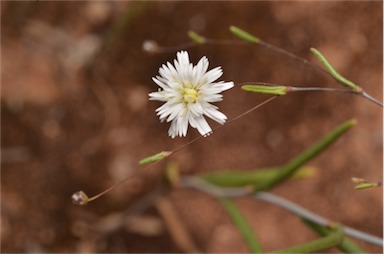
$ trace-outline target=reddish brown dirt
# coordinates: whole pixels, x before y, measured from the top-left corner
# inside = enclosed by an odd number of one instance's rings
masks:
[[[342,74],[361,85],[369,94],[382,101],[382,81],[383,7],[381,1],[252,2],[8,2],[1,1],[2,92],[1,97],[1,195],[2,221],[1,228],[2,252],[180,252],[187,251],[218,252],[249,252],[246,245],[222,208],[212,197],[194,190],[179,188],[169,191],[164,189],[162,170],[168,163],[159,163],[151,171],[143,172],[105,196],[85,207],[74,206],[69,198],[74,191],[83,190],[92,196],[139,169],[137,160],[159,151],[174,149],[200,135],[194,130],[189,130],[188,137],[171,139],[167,135],[168,125],[160,122],[153,111],[161,104],[147,101],[147,94],[158,89],[151,80],[162,64],[173,59],[176,53],[148,54],[141,50],[143,41],[151,39],[164,46],[176,46],[188,41],[187,31],[191,29],[207,37],[217,39],[235,39],[228,30],[229,25],[239,26],[267,41],[317,63],[309,51],[310,46],[319,49]],[[358,124],[327,151],[309,163],[318,170],[313,178],[283,183],[272,191],[330,219],[367,232],[382,237],[383,194],[380,188],[354,191],[350,177],[361,177],[375,182],[383,178],[382,108],[356,96],[341,94],[312,92],[284,96],[183,150],[170,159],[186,175],[215,170],[244,170],[281,165],[344,120],[356,117]],[[225,93],[225,100],[217,105],[231,119],[268,97],[242,92],[240,84],[246,81],[259,81],[286,85],[340,87],[331,78],[301,63],[259,46],[204,45],[188,49],[193,63],[206,54],[212,67],[223,66],[223,80],[234,80],[236,87]],[[269,251],[315,239],[316,235],[293,216],[280,208],[249,198],[240,198],[236,201],[249,220],[265,250]],[[174,233],[180,223],[195,246],[179,244],[181,233]],[[370,252],[382,252],[381,248],[361,243]],[[154,201],[153,195],[165,198],[162,202]]]

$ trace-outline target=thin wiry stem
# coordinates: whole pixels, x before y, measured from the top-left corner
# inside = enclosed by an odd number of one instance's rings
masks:
[[[117,187],[126,182],[134,176],[138,172],[136,171],[132,173],[132,174],[111,186],[105,190],[89,198],[84,192],[80,191],[77,192],[72,195],[72,198],[75,204],[80,205],[85,205],[92,201],[93,201],[106,194]],[[239,119],[268,103],[278,96],[273,96],[262,102],[253,107],[234,118],[228,121],[224,124],[217,127],[213,129],[213,132],[220,129],[225,126]],[[162,158],[171,156],[181,150],[191,145],[199,140],[201,140],[204,136],[200,136],[175,149],[176,150],[170,151],[168,155]],[[154,167],[154,166],[163,159],[160,159],[148,165],[139,172],[147,171]]]
[[[374,98],[368,94],[364,91],[360,94],[360,95],[365,98],[369,100],[382,107],[384,107],[383,103]]]
[[[270,203],[285,209],[298,216],[306,219],[316,223],[323,226],[327,226],[333,223],[330,220],[320,216],[288,200],[278,196],[271,193],[263,192],[258,192],[253,195],[258,199]],[[350,236],[355,238],[378,246],[383,247],[383,239],[361,231],[351,228],[352,227],[343,226],[344,231],[346,235]]]
[[[292,58],[293,59],[301,61],[303,64],[308,65],[319,71],[328,75],[332,77],[334,77],[333,75],[326,70],[319,66],[311,62],[304,58],[298,56],[290,52],[278,47],[268,43],[261,40],[260,40],[258,44],[262,46]],[[358,92],[351,90],[350,94],[354,94],[359,95],[368,100],[382,107],[383,107],[383,103],[374,98],[363,90],[360,92]],[[344,92],[344,93],[347,91],[340,89],[335,90],[333,91]],[[319,89],[315,91],[320,91],[320,89]],[[327,89],[323,89],[324,92]]]
[[[354,91],[350,90],[335,88],[314,87],[293,87],[289,86],[287,91],[290,92],[299,92],[316,91],[321,91],[336,92],[353,94],[357,94]]]
[[[311,87],[289,87],[288,90],[288,92],[292,92],[311,91],[321,91],[338,92],[352,94],[360,96],[367,99],[376,104],[382,107],[383,107],[383,103],[382,103],[365,92],[364,91],[360,92],[356,92],[352,90],[341,89],[333,88],[312,87]]]
[[[281,48],[268,43],[264,41],[260,40],[260,41],[258,44],[273,51],[277,52],[284,55],[296,60],[301,61],[303,64],[308,65],[312,67],[317,70],[327,74],[328,75],[330,75],[326,70],[315,64],[311,62],[306,59],[299,56]]]
[[[242,113],[236,117],[228,121],[224,124],[217,127],[213,129],[212,133],[228,125],[241,118],[257,109],[270,102],[278,96],[274,96],[260,103],[246,111]],[[170,152],[173,154],[181,150],[195,142],[203,138],[205,136],[200,136],[194,139],[182,146]]]
[[[329,220],[295,203],[271,193],[265,192],[259,192],[253,193],[252,189],[244,187],[240,188],[221,188],[210,184],[200,179],[191,177],[184,177],[180,180],[183,186],[193,188],[207,193],[214,196],[225,197],[244,197],[251,194],[256,198],[280,207],[285,209],[294,214],[300,217],[323,226],[328,226],[333,224],[333,221]],[[349,236],[378,246],[383,247],[383,239],[378,237],[352,228],[347,226],[343,226],[345,234]]]
[[[184,187],[188,187],[196,189],[210,194],[217,197],[239,197],[251,194],[253,192],[253,188],[242,187],[230,188],[221,188],[208,183],[205,181],[199,178],[195,177],[183,177],[180,179],[181,183]]]
[[[266,42],[258,38],[258,43],[254,45],[259,45],[276,52],[289,57],[293,59],[301,62],[305,65],[307,65],[315,69],[332,77],[335,77],[322,67],[315,64],[302,57],[299,56],[286,50]],[[245,45],[250,43],[239,40],[224,40],[212,39],[201,37],[205,40],[203,44],[223,45],[238,44]],[[159,53],[169,52],[184,48],[189,48],[200,45],[194,42],[188,42],[176,47],[164,47],[156,46],[156,52]],[[353,94],[359,95],[368,100],[382,107],[384,107],[383,103],[379,101],[367,93],[363,90],[360,92],[350,92]],[[335,91],[344,92],[344,90],[340,89],[335,89]],[[326,89],[322,90],[326,92]],[[320,91],[319,89],[315,91]]]

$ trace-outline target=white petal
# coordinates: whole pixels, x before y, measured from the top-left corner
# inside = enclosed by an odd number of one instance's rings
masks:
[[[221,124],[224,124],[227,118],[226,115],[225,115],[219,111],[212,105],[204,107],[205,111],[204,110],[204,115],[205,115],[212,119]]]
[[[204,109],[200,103],[193,103],[195,104],[190,104],[189,107],[190,113],[194,116],[199,116],[203,115],[204,111]]]
[[[186,51],[182,51],[177,53],[177,60],[174,61],[175,68],[179,75],[182,76],[183,76],[186,70],[189,70],[190,63],[189,58],[189,56],[187,52]]]
[[[200,116],[202,117],[194,117],[190,118],[190,120],[191,126],[196,127],[200,134],[204,136],[209,134],[212,130],[210,126],[208,124],[204,117]]]
[[[193,69],[194,74],[193,77],[197,85],[198,84],[202,83],[202,80],[208,68],[209,63],[206,57],[202,57],[198,63]]]
[[[164,97],[164,93],[161,91],[157,92],[153,92],[149,94],[149,98],[150,96],[149,100],[165,101],[167,101],[167,99],[165,95]]]
[[[178,135],[178,133],[176,127],[176,121],[172,121],[171,125],[168,131],[168,135],[172,137],[170,138],[173,138]]]
[[[173,138],[176,136],[186,136],[189,124],[203,135],[208,135],[212,130],[204,116],[211,118],[221,124],[225,123],[227,118],[222,112],[218,111],[218,107],[210,103],[221,101],[223,97],[220,93],[235,86],[233,82],[214,82],[224,74],[220,66],[208,71],[209,61],[205,56],[200,59],[197,65],[193,66],[186,51],[177,52],[177,56],[173,63],[168,62],[159,68],[159,75],[151,79],[161,88],[156,92],[149,93],[149,99],[166,102],[155,110],[161,121],[171,122],[168,134]],[[184,98],[184,94],[188,91],[185,89],[195,89],[197,93],[194,102],[188,101]]]
[[[167,102],[158,108],[156,110],[157,114],[162,122],[163,120],[170,115],[175,110],[177,110],[176,105],[178,105],[173,103],[169,101]]]
[[[188,119],[186,115],[184,115],[174,119],[171,123],[171,125],[168,131],[169,137],[170,135],[173,139],[176,136],[181,136],[179,137],[186,136],[186,135],[188,127]]]
[[[180,137],[185,136],[186,136],[188,127],[188,119],[187,114],[176,119],[177,123],[177,124],[176,128],[178,129],[178,133]]]
[[[181,114],[184,109],[184,105],[182,104],[176,104],[173,109],[171,113],[168,117],[166,121],[168,122],[173,121],[176,117],[180,117]]]
[[[205,82],[207,83],[211,83],[216,80],[220,77],[221,77],[223,73],[221,67],[217,67],[205,73],[204,78]]]
[[[161,81],[161,77],[154,78],[153,76],[152,80],[159,86],[164,89],[167,87],[167,82],[163,82]]]
[[[223,95],[219,94],[211,94],[213,95],[207,94],[209,95],[204,95],[204,101],[207,102],[211,102],[209,103],[216,102],[224,100],[222,99]]]
[[[180,80],[180,78],[177,71],[176,70],[172,65],[171,63],[167,62],[167,66],[165,65],[161,66],[163,67],[159,69],[159,74],[167,81],[176,81]]]
[[[218,82],[220,83],[215,83],[212,87],[217,89],[221,91],[219,92],[225,91],[233,87],[234,85],[234,83],[232,82]]]

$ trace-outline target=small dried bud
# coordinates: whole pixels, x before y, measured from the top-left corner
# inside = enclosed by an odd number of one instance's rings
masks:
[[[366,180],[362,178],[352,177],[351,179],[353,183],[359,184],[368,182]]]
[[[77,191],[79,192],[74,193],[71,198],[73,203],[76,205],[82,206],[87,204],[89,200],[88,196],[82,191]]]
[[[142,47],[145,52],[153,53],[158,51],[158,47],[159,49],[157,42],[152,40],[147,40],[143,43]]]

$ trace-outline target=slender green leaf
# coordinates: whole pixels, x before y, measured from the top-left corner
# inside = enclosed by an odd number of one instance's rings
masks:
[[[347,131],[358,122],[354,119],[350,119],[341,124],[329,133],[322,139],[298,155],[281,168],[280,172],[274,178],[269,181],[262,184],[256,187],[255,191],[263,191],[271,188],[286,179],[307,162],[319,154],[323,151],[330,145],[334,142]]]
[[[259,169],[247,172],[241,171],[224,171],[210,172],[199,175],[200,178],[211,184],[222,187],[238,187],[251,185],[256,186],[261,184],[261,183],[269,181],[277,176],[280,172],[280,168],[267,168],[265,169]],[[299,178],[310,177],[315,173],[315,169],[312,167],[302,167],[295,172],[289,177],[294,178]]]
[[[262,253],[262,250],[252,229],[244,216],[238,208],[236,204],[230,199],[229,198],[221,197],[223,198],[219,198],[219,200],[225,208],[229,215],[231,219],[238,229],[243,237],[252,253]]]

